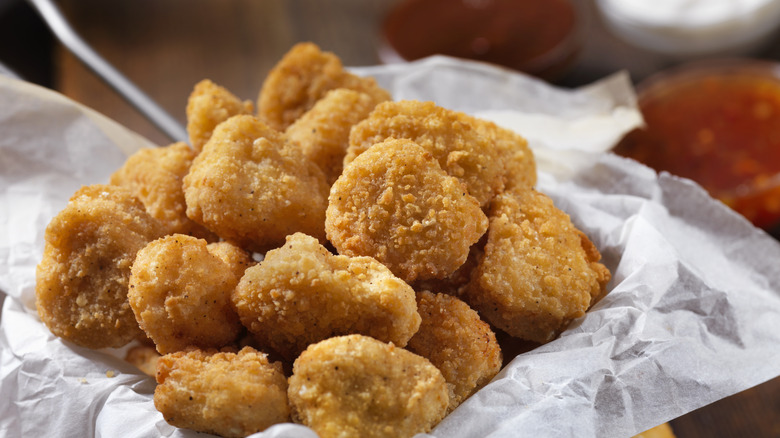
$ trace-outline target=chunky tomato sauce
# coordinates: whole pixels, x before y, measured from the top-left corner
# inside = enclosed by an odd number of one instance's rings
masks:
[[[780,80],[765,74],[735,73],[721,76],[699,74],[683,80],[658,84],[640,94],[640,104],[647,126],[629,134],[616,149],[616,153],[634,158],[658,170],[662,170],[697,181],[715,197],[720,199],[760,227],[768,228],[780,221],[780,108]]]
[[[412,60],[435,54],[440,54],[495,63],[543,77],[556,74],[568,64],[576,52],[576,44],[574,33],[576,22],[575,12],[568,0],[404,0],[388,16],[384,24],[384,33],[388,42],[400,56],[407,60]]]

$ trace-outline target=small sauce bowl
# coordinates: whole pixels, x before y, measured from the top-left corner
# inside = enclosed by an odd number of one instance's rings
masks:
[[[614,150],[618,154],[636,159],[659,171],[663,170],[698,182],[715,197],[743,215],[757,226],[768,230],[780,223],[780,65],[771,62],[733,59],[716,61],[704,61],[685,64],[650,77],[637,86],[638,102],[647,126],[629,133]]]
[[[404,60],[410,61],[437,54],[482,61],[504,66],[549,80],[555,79],[564,73],[576,57],[579,47],[577,14],[569,0],[403,0],[391,10],[384,22],[382,30],[385,41],[392,52],[384,56],[395,60],[396,55]]]

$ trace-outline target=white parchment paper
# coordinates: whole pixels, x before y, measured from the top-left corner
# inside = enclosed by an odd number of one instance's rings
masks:
[[[460,406],[430,434],[437,437],[594,436],[627,437],[780,375],[780,244],[710,197],[698,185],[605,153],[623,133],[641,123],[628,77],[619,74],[578,90],[557,89],[522,75],[484,65],[436,57],[418,63],[353,69],[356,73],[373,75],[399,99],[415,98],[490,118],[527,136],[539,160],[539,190],[549,195],[598,246],[613,277],[608,295],[553,342],[516,357],[490,384]],[[42,254],[44,227],[81,184],[104,183],[130,152],[149,143],[109,120],[50,91],[0,76],[0,284],[2,307],[0,329],[0,436],[114,437],[205,436],[169,426],[152,405],[154,381],[120,359],[120,351],[89,351],[54,337],[39,320],[34,309],[34,270]],[[316,437],[307,427],[278,424],[257,437]]]

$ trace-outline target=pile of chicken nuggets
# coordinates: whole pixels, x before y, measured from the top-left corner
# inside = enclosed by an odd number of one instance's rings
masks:
[[[344,69],[338,57],[306,42],[293,47],[268,74],[256,106],[206,79],[195,86],[186,108],[190,142],[136,152],[106,183],[82,187],[46,228],[44,256],[37,269],[36,304],[41,319],[55,335],[80,346],[97,349],[135,344],[126,358],[156,376],[155,405],[169,424],[228,437],[242,437],[290,420],[310,427],[322,437],[398,437],[427,431],[497,374],[504,360],[496,334],[542,344],[553,339],[604,294],[610,277],[595,246],[547,196],[535,190],[536,169],[532,153],[523,137],[489,122],[427,102],[396,101],[371,78],[358,77]]]

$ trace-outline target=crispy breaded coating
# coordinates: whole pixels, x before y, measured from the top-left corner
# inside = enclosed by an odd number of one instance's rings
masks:
[[[196,154],[200,152],[205,144],[209,139],[217,125],[233,116],[243,114],[254,114],[254,105],[250,100],[242,101],[228,90],[207,79],[205,79],[196,84],[188,99],[186,108],[187,130],[192,148]]]
[[[531,189],[509,191],[496,197],[491,206],[490,214],[491,220],[485,252],[473,276],[465,295],[465,300],[489,322],[513,336],[537,342],[549,342],[574,319],[583,315],[590,305],[592,297],[598,296],[608,280],[608,271],[602,266],[594,270],[594,256],[583,249],[581,234],[573,225],[568,215],[556,208],[550,198]]]
[[[534,157],[524,138],[491,122],[438,106],[431,102],[423,102],[411,101],[384,102],[378,105],[368,118],[353,127],[350,136],[350,143],[344,162],[345,166],[372,146],[389,138],[404,138],[412,140],[430,152],[448,174],[462,181],[470,194],[476,198],[481,206],[486,206],[494,196],[509,186],[533,186],[536,182],[536,169]]]
[[[286,134],[289,140],[299,145],[304,155],[316,163],[325,174],[328,183],[332,184],[341,173],[343,168],[343,162],[349,142],[350,129],[357,123],[366,118],[377,103],[371,95],[348,89],[340,88],[326,92],[324,97],[315,103],[313,107],[286,129]]]
[[[165,355],[159,360],[156,378],[158,383],[154,395],[154,403],[167,422],[175,426],[227,437],[243,437],[262,431],[275,424],[289,421],[289,409],[287,395],[287,381],[278,363],[270,363],[265,354],[245,346],[238,353],[194,350]]]
[[[268,74],[262,86],[258,99],[258,115],[272,127],[281,131],[285,129],[308,110],[330,90],[338,88],[346,88],[365,93],[371,96],[375,102],[390,100],[390,94],[378,86],[373,78],[359,77],[345,70],[339,58],[332,53],[322,51],[314,43],[298,43],[289,50]]]
[[[428,431],[444,417],[448,404],[447,386],[441,372],[426,359],[401,348],[360,334],[332,338],[310,346],[295,362],[288,390],[293,419],[311,428],[322,438],[340,437],[347,438],[411,437]]]
[[[243,323],[261,344],[270,347],[288,359],[293,359],[309,345],[335,335],[360,333],[401,346],[405,345],[419,327],[420,317],[416,310],[415,294],[412,288],[396,277],[384,266],[370,257],[351,257],[332,255],[315,239],[300,232],[288,237],[284,247],[268,252],[261,263],[247,270],[233,294],[233,301]]]
[[[168,227],[168,234],[178,233],[213,240],[217,237],[201,225],[194,222],[187,217],[185,200],[182,185],[182,179],[188,172],[195,155],[186,143],[178,142],[165,147],[141,149],[129,157],[120,169],[113,173],[110,178],[110,183],[128,188],[144,205],[149,213]]]
[[[183,180],[188,217],[217,233],[220,237],[250,251],[261,252],[283,245],[286,236],[298,231],[314,236],[324,241],[324,220],[329,187],[321,170],[312,162],[304,157],[299,149],[289,144],[282,134],[268,127],[257,118],[250,116],[235,116],[219,125],[201,153],[195,158],[189,174]]]
[[[131,267],[137,252],[149,242],[165,234],[165,227],[148,214],[142,203],[126,188],[106,185],[84,186],[74,194],[65,208],[51,220],[46,229],[43,257],[36,270],[36,303],[38,314],[53,334],[87,348],[120,347],[142,335],[129,304],[127,294]]]
[[[241,329],[241,324],[231,304],[230,297],[240,278],[225,262],[207,250],[207,241],[179,234],[164,237],[150,243],[139,251],[132,267],[132,276],[130,280],[129,301],[139,325],[155,344],[158,351],[163,354],[181,351],[190,346],[202,348],[220,348],[235,340]]]
[[[354,160],[331,187],[325,225],[328,238],[340,254],[352,256],[371,256],[390,268],[393,273],[409,283],[417,279],[442,278],[451,274],[466,261],[470,248],[485,232],[488,222],[477,201],[458,180],[446,174],[431,154],[411,141],[391,139],[374,146]]]
[[[154,346],[146,345],[138,345],[127,350],[125,360],[138,368],[146,375],[154,377],[156,373],[157,364],[161,356]]]
[[[608,268],[600,262],[601,258],[601,255],[594,243],[589,239],[587,235],[579,230],[577,230],[581,240],[581,244],[585,252],[591,268],[596,274],[598,283],[600,287],[599,290],[591,289],[591,300],[590,307],[591,307],[607,294],[607,285],[611,279],[611,274]]]
[[[207,244],[207,250],[212,254],[218,257],[227,264],[237,278],[240,279],[243,275],[246,269],[256,264],[250,253],[229,242],[222,241]]]
[[[464,302],[453,296],[422,291],[417,294],[418,310],[422,319],[420,328],[407,345],[407,349],[426,358],[441,371],[450,389],[449,406],[448,411],[452,411],[463,401],[486,384],[500,371],[502,364],[502,353],[494,333],[488,324],[480,319],[479,315]]]
[[[478,265],[479,260],[484,252],[484,247],[487,240],[487,232],[470,249],[466,261],[454,272],[445,278],[439,279],[428,279],[415,281],[412,285],[415,291],[421,291],[425,290],[437,293],[443,293],[457,297],[462,298],[468,285],[473,271]]]

